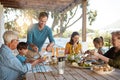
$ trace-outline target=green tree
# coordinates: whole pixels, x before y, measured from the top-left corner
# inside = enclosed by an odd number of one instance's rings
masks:
[[[90,10],[87,14],[88,14],[89,25],[93,25],[92,24],[95,20],[97,15],[97,11],[96,10],[92,11],[94,10]]]
[[[67,29],[70,27],[82,18],[82,14],[80,14],[80,15],[76,20],[72,21],[74,19],[75,15],[79,14],[76,12],[79,10],[81,10],[82,6],[83,5],[79,5],[77,6],[73,9],[69,10],[68,12],[60,13],[52,12],[52,15],[51,15],[54,20],[53,21],[52,28],[53,32],[55,28],[57,25],[57,31],[55,36],[63,36],[63,34],[66,30]],[[87,14],[85,15],[88,15],[89,24],[92,25],[92,24],[95,20],[97,16],[97,11],[95,10],[87,10]],[[89,7],[89,3],[87,1],[87,7]]]

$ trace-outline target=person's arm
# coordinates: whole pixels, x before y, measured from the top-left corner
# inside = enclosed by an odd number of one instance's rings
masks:
[[[36,66],[35,65],[44,61],[46,60],[44,58],[40,58],[36,60],[35,60],[31,62],[30,62],[32,66]]]
[[[110,65],[111,66],[118,68],[120,68],[120,56],[116,57],[115,59],[111,59],[99,54],[97,54],[98,58],[104,61]],[[95,55],[96,55],[96,54],[95,53]]]
[[[29,30],[28,28],[27,37],[27,42],[32,49],[36,52],[38,52],[38,47],[34,44],[32,43],[33,39],[32,41],[33,37],[32,28],[30,28]],[[33,27],[34,27],[34,26],[33,25]]]
[[[55,43],[55,41],[52,34],[52,30],[50,28],[48,31],[48,36],[50,44],[47,45],[46,49],[47,51],[51,51]]]
[[[32,65],[30,63],[23,64],[14,55],[12,55],[12,53],[9,52],[9,51],[5,51],[4,53],[6,54],[4,56],[6,56],[6,59],[4,59],[4,64],[7,67],[16,71],[25,73],[29,71],[32,69]],[[9,54],[8,53],[9,53]],[[7,54],[7,55],[6,55]]]
[[[84,53],[82,50],[82,46],[79,42],[77,45],[78,45],[77,48],[76,53]]]
[[[97,58],[102,60],[107,63],[109,62],[109,58],[106,57],[98,53],[94,53],[94,54]]]
[[[69,54],[70,52],[69,46],[70,48],[69,43],[67,43],[65,47],[65,54]]]
[[[114,59],[109,59],[109,60],[108,64],[112,66],[120,69],[120,56]]]
[[[48,37],[51,44],[52,42],[55,43],[55,41],[53,37],[52,30],[50,28],[48,31]]]
[[[96,59],[100,59],[107,63],[109,62],[109,58],[106,57],[98,53],[94,50],[89,50],[89,53],[95,56],[96,57],[98,58]]]
[[[54,45],[54,42],[53,42],[49,44],[48,44],[46,48],[46,51],[51,51]]]

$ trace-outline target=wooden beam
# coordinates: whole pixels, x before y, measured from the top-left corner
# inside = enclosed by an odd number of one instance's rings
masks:
[[[82,42],[86,42],[86,12],[87,0],[82,0],[82,16],[83,14],[82,23]]]
[[[3,5],[5,7],[18,8],[22,9],[27,8],[40,9],[38,10],[42,9],[46,9],[50,11],[61,12],[65,11],[66,10],[67,11],[74,7],[73,3],[74,4],[76,4],[74,5],[79,4],[80,1],[83,1],[81,0],[0,0],[0,1]]]

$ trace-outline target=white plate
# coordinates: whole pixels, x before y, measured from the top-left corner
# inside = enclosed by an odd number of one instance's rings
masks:
[[[92,66],[91,69],[91,70],[95,72],[95,73],[102,74],[109,74],[115,70],[115,68],[111,68],[113,69],[110,71],[97,71],[93,70]]]

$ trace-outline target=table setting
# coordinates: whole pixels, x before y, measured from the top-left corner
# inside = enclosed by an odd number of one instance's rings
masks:
[[[28,71],[33,73],[42,72],[48,72],[52,71],[52,69],[49,65],[49,62],[51,62],[51,53],[46,51],[42,52],[38,52],[35,56],[34,54],[33,58],[30,59],[35,60],[39,58],[43,58],[45,61],[34,66],[33,66],[31,71]]]
[[[49,72],[53,71],[51,67],[52,66],[57,66],[58,70],[59,75],[60,74],[64,74],[65,65],[66,66],[73,68],[85,69],[89,69],[94,72],[98,74],[108,74],[114,71],[115,69],[102,61],[103,60],[96,60],[94,56],[95,55],[83,53],[75,54],[70,54],[63,56],[59,56],[61,57],[53,55],[52,54],[52,53],[45,51],[43,52],[39,52],[38,55],[34,56],[35,60],[36,58],[37,60],[38,56],[42,58],[45,58],[45,61],[43,63],[39,63],[39,64],[32,68],[32,72],[36,73],[37,72]]]
[[[105,63],[101,60],[96,60],[94,56],[95,55],[89,54],[81,53],[79,54],[71,54],[67,55],[67,59],[66,63],[69,67],[78,68],[90,69],[92,71],[99,74],[108,74],[114,71],[116,69],[112,67],[106,63]]]
[[[101,80],[105,80],[103,79],[110,80],[114,80],[119,79],[119,73],[120,71],[118,69],[114,68],[100,60],[96,60],[94,56],[94,55],[87,54],[83,53],[77,54],[73,54],[62,56],[56,56],[51,54],[48,52],[47,52],[38,53],[41,55],[42,53],[42,57],[46,56],[46,60],[47,58],[48,60],[33,67],[31,72],[29,74],[29,71],[26,75],[27,80],[41,80],[41,78],[43,78],[42,80],[58,80],[56,79],[63,80],[63,79],[67,80],[71,79],[72,80],[76,80],[77,77],[77,80],[83,79],[87,80],[91,79],[92,80],[99,80],[101,77]],[[50,54],[50,60],[47,55],[48,55]],[[112,77],[113,76],[115,77]]]

